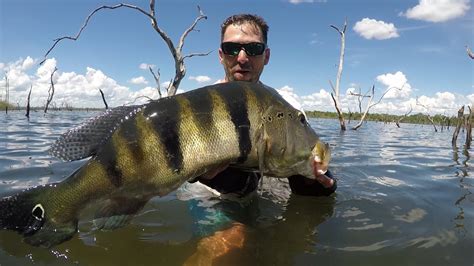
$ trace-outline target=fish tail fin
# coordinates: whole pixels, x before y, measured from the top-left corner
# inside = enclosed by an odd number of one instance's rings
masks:
[[[65,223],[53,223],[49,216],[50,212],[42,202],[46,202],[52,199],[48,198],[55,186],[47,185],[49,186],[40,186],[28,189],[11,196],[8,196],[0,199],[0,229],[15,231],[22,235],[27,243],[36,246],[51,247],[67,240],[71,238],[77,230],[77,220]]]

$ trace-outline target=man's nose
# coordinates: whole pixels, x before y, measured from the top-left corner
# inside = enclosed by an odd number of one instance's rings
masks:
[[[237,56],[237,61],[241,64],[248,62],[249,59],[247,53],[243,50],[245,49],[241,49],[238,55]]]

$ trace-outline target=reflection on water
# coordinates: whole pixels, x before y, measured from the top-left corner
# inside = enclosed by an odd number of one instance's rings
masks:
[[[474,206],[471,150],[451,146],[451,130],[435,133],[431,126],[405,125],[398,129],[395,125],[369,122],[358,131],[339,132],[338,121],[311,119],[311,124],[333,148],[332,170],[339,179],[339,187],[336,194],[330,197],[314,198],[291,195],[285,180],[265,179],[256,195],[241,203],[223,201],[208,191],[191,189],[187,186],[165,197],[152,199],[127,227],[111,231],[95,231],[89,214],[85,213],[79,225],[79,233],[69,241],[51,249],[36,248],[23,243],[20,236],[12,232],[0,231],[0,265],[23,265],[32,261],[40,265],[78,264],[83,265],[180,265],[205,253],[211,242],[217,248],[223,240],[242,241],[243,245],[229,246],[227,255],[216,260],[216,264],[283,265],[313,265],[316,261],[320,264],[339,265],[472,265],[474,244]],[[21,113],[0,114],[0,191],[2,195],[36,185],[59,181],[82,165],[84,161],[65,163],[49,156],[46,150],[59,134],[94,114],[83,112],[51,113],[46,116],[35,112],[28,122]],[[230,238],[226,239],[223,232],[231,232]]]

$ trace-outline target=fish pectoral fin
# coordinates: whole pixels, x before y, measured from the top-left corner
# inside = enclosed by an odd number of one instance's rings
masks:
[[[207,179],[211,179],[215,177],[215,176],[229,167],[229,163],[228,162],[217,165],[215,168],[214,168],[203,174],[202,174],[200,178]]]
[[[95,215],[93,222],[95,228],[101,230],[112,230],[120,228],[125,226],[129,224],[132,219],[145,205],[149,200],[149,198],[142,198],[120,197],[115,197],[111,199],[107,199],[102,207],[98,209]]]
[[[38,231],[33,234],[24,236],[24,241],[29,244],[34,246],[38,246],[48,248],[57,245],[66,241],[70,239],[74,236],[77,231],[78,221],[74,220],[69,222],[59,224],[50,222],[46,222]]]

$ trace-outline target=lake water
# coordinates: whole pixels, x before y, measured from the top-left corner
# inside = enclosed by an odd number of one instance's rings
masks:
[[[340,132],[337,120],[310,119],[310,123],[333,150],[331,169],[338,179],[338,191],[330,197],[316,198],[290,195],[287,182],[266,178],[257,195],[243,204],[224,201],[186,187],[165,197],[152,199],[128,226],[112,231],[94,231],[91,219],[81,219],[78,233],[69,241],[49,249],[33,247],[22,242],[22,237],[13,232],[0,231],[0,265],[157,265],[181,265],[187,261],[205,261],[212,255],[228,252],[215,262],[220,265],[474,265],[474,211],[472,150],[463,149],[464,134],[460,133],[459,150],[451,146],[452,130],[435,133],[431,126],[402,124],[400,129],[393,124],[368,122],[358,131]],[[26,120],[23,112],[0,113],[0,195],[36,185],[59,181],[85,162],[64,163],[48,155],[47,149],[62,132],[97,113],[85,112],[53,112],[45,116],[41,113],[32,113],[30,121]]]

